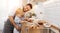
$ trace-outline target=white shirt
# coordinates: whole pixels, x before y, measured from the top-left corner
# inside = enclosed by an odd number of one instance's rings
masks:
[[[9,16],[14,16],[14,15],[16,11],[17,10],[14,11],[13,9],[9,14]]]

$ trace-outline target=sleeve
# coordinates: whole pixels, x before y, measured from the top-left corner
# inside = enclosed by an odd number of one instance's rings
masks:
[[[13,10],[10,10],[11,12],[9,13],[9,16],[14,16],[15,15],[15,13],[18,13],[18,12],[21,13],[22,10],[20,8],[14,9]],[[20,12],[19,11],[20,11]]]
[[[9,12],[10,10],[9,16],[14,16],[16,12],[16,10],[17,12],[19,8],[17,9],[18,8],[14,9],[10,9]]]
[[[9,14],[9,16],[14,16],[16,11],[11,11]]]

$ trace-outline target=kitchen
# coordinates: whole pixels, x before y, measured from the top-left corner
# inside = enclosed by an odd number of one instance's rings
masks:
[[[36,4],[36,6],[32,6],[35,7],[33,8],[37,7],[38,4],[39,7],[41,7],[37,9],[39,10],[40,9],[40,10],[42,13],[41,19],[43,19],[47,21],[48,23],[54,25],[50,28],[51,29],[56,33],[58,32],[59,33],[60,29],[60,23],[59,25],[60,21],[60,14],[59,16],[60,12],[60,0],[35,0],[37,1],[33,0],[35,1],[32,0],[33,1],[30,0],[26,0],[26,2],[23,0],[24,1],[20,0],[8,0],[10,1],[6,0],[0,0],[0,2],[3,4],[0,4],[0,9],[1,7],[0,11],[1,9],[0,14],[1,12],[0,16],[1,20],[0,18],[0,25],[1,23],[0,27],[2,27],[0,29],[3,30],[3,27],[5,19],[9,18],[7,17],[12,8],[13,7],[17,7],[17,6],[22,8],[22,5],[25,5],[27,1],[28,4],[30,1],[32,1],[30,2],[34,5]],[[13,4],[13,5],[10,4],[14,3]],[[53,29],[55,28],[56,30]],[[52,28],[53,26],[54,28]],[[20,3],[21,3],[21,4],[20,5]],[[5,13],[5,11],[6,11],[6,12]],[[4,15],[5,14],[7,15]],[[39,17],[39,16],[38,15],[38,17]],[[49,29],[48,29],[48,30],[49,30]]]

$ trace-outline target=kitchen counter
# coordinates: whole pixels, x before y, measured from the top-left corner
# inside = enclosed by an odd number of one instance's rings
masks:
[[[38,27],[32,28],[34,27],[26,29],[26,23],[24,23],[23,22],[22,29],[21,33],[49,33],[49,27],[47,28],[42,25],[41,25]]]
[[[21,33],[60,33],[59,30],[60,32],[60,28],[57,27],[53,25],[49,26],[51,27],[46,27],[43,25],[38,26],[40,27],[32,28],[34,27],[26,29],[26,23],[23,23],[22,25],[22,29]],[[45,22],[43,21],[43,23],[47,23]]]
[[[21,33],[49,33],[49,27],[46,27],[43,24],[47,22],[45,20],[39,20],[38,24],[39,23],[39,26],[36,26],[35,28],[33,27],[32,28],[29,27],[28,28],[26,27],[26,23],[24,23],[22,25]],[[27,28],[27,29],[26,28]]]

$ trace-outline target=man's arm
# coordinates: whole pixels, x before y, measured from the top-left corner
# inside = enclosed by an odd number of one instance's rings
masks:
[[[15,16],[18,12],[18,8],[15,13],[11,13],[11,15],[9,17],[10,23],[18,30],[20,30],[20,27],[15,23],[14,18],[14,14]]]
[[[20,31],[21,29],[22,28],[18,26],[14,21],[13,17],[11,16],[9,16],[10,21],[13,26],[18,30],[16,31]]]
[[[12,11],[9,16],[9,19],[12,25],[15,27],[17,26],[15,22],[14,21],[14,16],[19,13],[20,9],[19,8],[15,11]]]
[[[9,19],[12,25],[15,27],[17,26],[15,22],[14,21],[13,16],[9,16]]]

